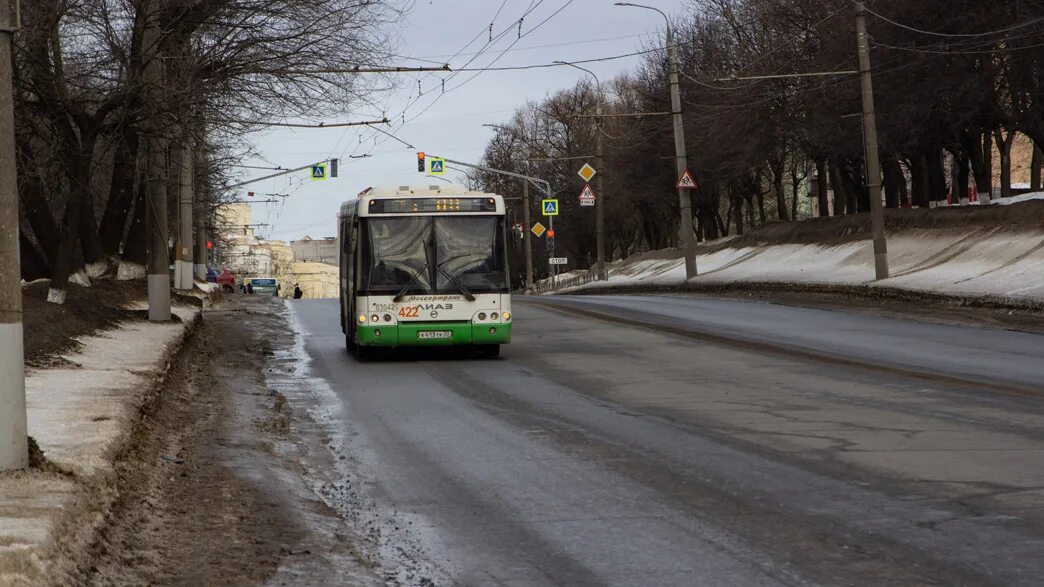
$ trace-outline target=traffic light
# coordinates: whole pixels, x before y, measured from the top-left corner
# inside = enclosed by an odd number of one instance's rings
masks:
[[[329,162],[329,171],[330,171],[329,175],[332,179],[338,177],[338,166],[339,158],[331,158]]]
[[[417,152],[418,168],[418,172],[425,172],[425,152]]]

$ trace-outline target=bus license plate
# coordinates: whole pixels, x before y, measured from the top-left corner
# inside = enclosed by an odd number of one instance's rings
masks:
[[[418,331],[418,339],[448,339],[452,338],[452,331]]]

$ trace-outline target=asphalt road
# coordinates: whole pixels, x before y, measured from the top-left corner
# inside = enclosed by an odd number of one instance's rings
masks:
[[[1044,561],[1044,337],[1000,330],[938,325],[864,315],[703,298],[601,297],[515,301],[515,340],[496,361],[427,354],[361,364],[345,353],[334,301],[293,302],[313,373],[338,401],[333,425],[357,467],[353,481],[376,522],[387,574],[408,562],[436,583],[480,585],[787,585],[1040,584]],[[657,331],[656,325],[670,323],[672,332]]]

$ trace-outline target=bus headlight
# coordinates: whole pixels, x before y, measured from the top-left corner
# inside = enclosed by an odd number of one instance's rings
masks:
[[[359,314],[358,319],[359,322],[361,323],[365,323],[367,318],[365,314]]]
[[[371,320],[374,322],[379,322],[380,319],[379,315],[375,314],[371,316]]]
[[[382,317],[385,322],[389,322],[393,319],[392,318],[390,314],[386,314]]]
[[[486,314],[484,312],[480,312],[478,315],[478,319],[483,322],[486,318]]]
[[[496,329],[495,327],[491,327],[489,330],[489,334],[491,335],[495,335],[496,333]]]
[[[495,312],[491,314],[490,318],[495,321],[496,320],[498,319],[498,314]]]
[[[503,320],[506,321],[510,320],[512,314],[508,311],[504,311],[502,315]]]

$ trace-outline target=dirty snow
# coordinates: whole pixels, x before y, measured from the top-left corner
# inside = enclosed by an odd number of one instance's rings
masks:
[[[1016,196],[991,198],[990,203],[994,205],[1009,205],[1021,202],[1036,200],[1044,200],[1044,192],[1033,192]]]
[[[105,480],[113,471],[113,456],[129,433],[147,390],[167,366],[169,354],[199,311],[193,308],[176,307],[173,312],[181,319],[180,323],[127,322],[117,328],[80,339],[80,350],[63,356],[66,362],[60,367],[28,372],[26,382],[29,434],[35,438],[47,459],[72,476],[32,471],[0,475],[0,585],[35,584],[47,577],[55,548],[75,548],[76,536],[84,537],[85,526],[98,521],[96,517],[73,506],[80,501],[86,485],[105,486]],[[66,526],[75,516],[87,516],[75,523],[80,532],[69,532]]]
[[[868,240],[835,245],[791,244],[735,247],[697,255],[699,275],[691,281],[698,284],[765,282],[887,287],[951,295],[996,297],[1020,301],[1044,302],[1044,232],[1003,232],[997,229],[980,229],[975,231],[911,230],[889,236],[888,245],[891,278],[875,282],[872,247]],[[621,287],[679,285],[685,281],[682,259],[623,260],[611,264],[608,285]],[[563,289],[567,291],[605,286],[604,281]]]

